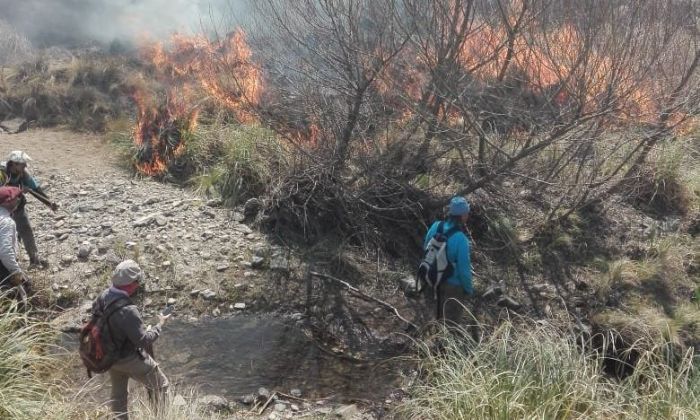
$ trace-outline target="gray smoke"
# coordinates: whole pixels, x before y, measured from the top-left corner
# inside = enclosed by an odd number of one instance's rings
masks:
[[[65,45],[77,44],[88,41],[96,41],[106,43],[114,40],[135,41],[145,37],[163,39],[176,31],[183,33],[209,32],[214,28],[226,30],[243,20],[249,9],[246,0],[0,0],[0,18],[8,22],[38,46]]]

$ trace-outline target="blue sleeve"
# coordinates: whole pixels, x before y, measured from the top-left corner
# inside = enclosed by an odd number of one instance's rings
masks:
[[[22,177],[21,182],[22,185],[34,191],[36,191],[37,190],[39,186],[36,180],[33,176],[28,173],[25,172]]]
[[[431,226],[426,234],[425,239],[424,237],[423,249],[425,250],[426,247],[431,238],[435,235],[440,222],[436,220]]]
[[[457,261],[455,269],[456,274],[466,294],[473,295],[474,293],[472,279],[472,270],[470,256],[470,246],[468,237],[465,235],[461,235],[457,249]]]

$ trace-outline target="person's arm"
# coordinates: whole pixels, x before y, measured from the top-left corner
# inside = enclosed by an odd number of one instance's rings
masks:
[[[462,234],[460,238],[458,247],[457,248],[457,263],[455,268],[457,275],[465,293],[471,296],[474,294],[472,279],[472,271],[470,255],[470,249],[469,240],[466,235]]]
[[[137,348],[144,348],[154,343],[158,338],[161,332],[161,322],[149,329],[147,329],[141,318],[139,311],[135,306],[129,305],[119,310],[116,316],[119,327],[122,329],[129,340]]]
[[[24,187],[40,193],[40,194],[45,195],[41,189],[37,180],[33,177],[29,171],[25,169],[21,177],[20,184]]]
[[[423,247],[424,251],[426,247],[431,238],[436,234],[438,226],[440,222],[436,220],[429,229],[424,239]]]
[[[0,223],[0,260],[6,269],[12,274],[21,273],[21,269],[18,263],[17,256],[17,250],[15,246],[16,242],[16,227],[14,223],[11,219],[7,219]]]

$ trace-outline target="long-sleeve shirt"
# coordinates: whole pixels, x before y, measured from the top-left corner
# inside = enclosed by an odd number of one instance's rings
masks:
[[[7,271],[11,274],[22,272],[18,263],[19,245],[17,237],[17,232],[16,225],[10,213],[7,209],[0,207],[0,261]]]
[[[124,359],[131,358],[139,354],[143,354],[144,349],[152,345],[159,337],[161,330],[158,325],[151,328],[147,329],[136,306],[134,305],[127,305],[116,311],[111,315],[108,322],[111,328],[112,338],[116,345],[119,351],[119,358]],[[120,298],[127,296],[125,292],[111,287],[103,292],[93,305],[93,313],[99,312],[103,313],[105,308],[111,303]]]
[[[31,189],[32,191],[42,192],[36,179],[32,175],[26,168],[20,175],[12,175],[6,168],[6,163],[2,162],[0,165],[0,185],[5,185]]]
[[[447,241],[447,249],[446,247],[447,258],[453,268],[453,273],[446,280],[448,284],[463,288],[464,292],[470,295],[474,293],[472,281],[472,270],[470,254],[470,244],[469,239],[463,231],[460,229],[451,235]],[[440,221],[435,221],[430,228],[427,233],[424,240],[424,249],[437,232]],[[443,233],[447,232],[456,225],[452,220],[446,220],[443,229]]]

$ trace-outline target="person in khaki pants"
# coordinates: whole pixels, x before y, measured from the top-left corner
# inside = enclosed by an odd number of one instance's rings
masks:
[[[118,358],[109,371],[111,382],[111,401],[112,409],[117,419],[128,420],[128,385],[129,379],[133,379],[143,384],[148,390],[153,402],[157,402],[166,391],[169,385],[169,381],[153,358],[144,350],[151,347],[158,338],[165,323],[170,315],[159,315],[159,323],[152,328],[147,329],[136,306],[130,303],[117,310],[109,317],[108,322],[112,339],[118,351]],[[108,306],[118,300],[133,297],[144,277],[143,272],[137,263],[132,260],[125,260],[118,265],[112,274],[112,285],[97,298],[93,305],[93,313],[104,313]]]

